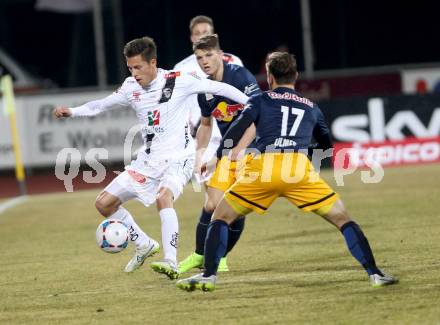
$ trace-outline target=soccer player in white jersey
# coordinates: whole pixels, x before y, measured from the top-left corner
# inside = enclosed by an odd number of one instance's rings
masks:
[[[199,41],[202,37],[214,34],[214,24],[212,18],[202,15],[198,15],[191,19],[189,26],[191,43],[194,44]],[[208,77],[198,64],[195,54],[193,53],[175,65],[174,70],[177,70],[186,72],[195,73],[199,76],[206,78]],[[188,99],[185,103],[189,108],[189,120],[192,131],[199,124],[201,117],[201,113],[196,94],[188,98]],[[203,162],[206,162],[213,158],[221,139],[221,133],[216,123],[214,122],[210,141],[203,156]],[[243,64],[240,58],[232,54],[223,52],[223,61],[227,63],[243,66]],[[203,181],[208,179],[208,177],[200,179]]]
[[[68,117],[93,116],[110,109],[123,106],[134,109],[141,125],[144,146],[139,152],[136,159],[103,190],[96,199],[95,207],[104,217],[119,219],[127,225],[130,231],[130,240],[135,244],[135,254],[125,268],[124,272],[131,272],[140,267],[146,258],[159,251],[159,244],[142,231],[122,204],[131,199],[139,199],[146,207],[155,202],[161,219],[162,240],[164,259],[150,265],[157,272],[166,274],[170,279],[178,278],[177,259],[177,244],[179,232],[177,215],[173,207],[173,201],[177,199],[192,175],[195,152],[193,141],[187,123],[188,110],[183,104],[187,97],[197,93],[209,93],[221,95],[243,104],[247,102],[248,97],[237,89],[229,85],[199,77],[195,74],[164,70],[157,67],[157,50],[153,39],[146,37],[129,41],[124,48],[127,66],[131,74],[117,91],[105,98],[87,103],[78,107],[57,107],[53,112],[57,118]]]

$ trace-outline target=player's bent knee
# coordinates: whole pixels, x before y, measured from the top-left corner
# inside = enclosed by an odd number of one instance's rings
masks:
[[[323,217],[328,221],[334,225],[339,229],[346,223],[350,221],[352,221],[350,217],[341,200],[338,200],[332,204],[331,208],[326,207],[318,213],[319,209],[315,211],[315,212]]]
[[[98,211],[102,216],[107,217],[111,215],[110,210],[108,204],[107,206],[105,202],[106,201],[97,199],[95,202],[95,206]]]
[[[213,188],[208,186],[207,191],[207,196],[205,201],[204,208],[207,212],[213,212],[217,207],[217,206],[222,199],[224,194],[224,192],[216,188]]]
[[[118,209],[119,203],[120,202],[115,202],[108,197],[105,192],[103,192],[96,198],[95,205],[96,208],[101,215],[105,217],[109,217],[111,215]]]
[[[218,203],[219,202],[213,201],[215,200],[208,199],[205,203],[204,207],[205,211],[209,212],[213,212],[215,209]]]
[[[231,224],[233,222],[239,217],[242,215],[238,213],[229,205],[229,204],[224,198],[217,206],[213,215],[212,220],[222,220],[226,222],[227,224]]]

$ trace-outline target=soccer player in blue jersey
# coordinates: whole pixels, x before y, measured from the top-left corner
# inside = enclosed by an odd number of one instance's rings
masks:
[[[267,79],[271,90],[252,97],[238,120],[233,124],[224,137],[218,151],[218,156],[222,155],[225,139],[230,139],[236,143],[248,127],[255,123],[257,136],[257,149],[262,153],[247,161],[244,173],[226,193],[214,212],[213,221],[209,224],[205,250],[204,273],[176,282],[179,288],[190,291],[197,289],[210,292],[215,289],[217,266],[226,249],[229,234],[228,227],[239,216],[246,215],[253,211],[263,214],[277,197],[284,197],[303,211],[310,211],[319,215],[340,230],[352,255],[365,269],[373,286],[382,286],[397,283],[397,279],[382,272],[377,266],[370,246],[359,225],[352,220],[339,197],[315,171],[306,154],[313,136],[322,149],[332,148],[329,130],[324,121],[323,115],[318,106],[296,92],[294,87],[297,76],[296,60],[290,53],[274,52],[267,57]]]
[[[208,75],[210,79],[223,82],[233,86],[250,96],[261,92],[254,76],[245,68],[237,65],[224,62],[217,35],[208,35],[194,43],[194,51],[198,62],[204,73]],[[203,265],[204,246],[207,228],[211,220],[213,211],[222,198],[224,193],[236,180],[236,174],[241,162],[231,162],[226,156],[217,167],[206,185],[206,200],[196,228],[196,250],[179,264],[179,272],[183,273],[189,270]],[[222,137],[228,128],[239,116],[244,106],[223,97],[210,94],[199,94],[198,101],[202,114],[200,127],[197,132],[197,155],[194,169],[195,173],[200,175],[206,173],[206,164],[202,166],[203,149],[207,147],[210,139],[215,118]],[[244,218],[239,218],[228,226],[229,235],[228,246],[224,255],[229,252],[238,240],[244,228]],[[255,130],[251,128],[244,136],[239,147],[244,149],[251,143],[255,136]],[[220,262],[219,271],[227,271],[228,267],[225,256]]]

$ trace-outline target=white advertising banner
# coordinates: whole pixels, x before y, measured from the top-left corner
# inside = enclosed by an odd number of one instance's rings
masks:
[[[0,112],[0,168],[6,166],[14,165],[14,158],[12,150],[12,146],[11,133],[7,117]]]
[[[125,137],[130,128],[136,125],[138,121],[134,111],[128,108],[117,108],[93,117],[88,117],[61,119],[55,119],[52,114],[53,109],[60,105],[72,107],[81,105],[85,102],[107,96],[110,92],[90,92],[50,95],[18,97],[16,101],[16,112],[22,150],[23,160],[26,167],[43,166],[54,166],[58,152],[64,148],[75,148],[79,150],[83,162],[86,153],[92,148],[103,148],[108,151],[107,161],[122,161],[124,157],[123,153]],[[14,168],[14,159],[8,121],[5,116],[0,116],[0,169]],[[140,146],[140,138],[137,138],[133,150]]]
[[[402,76],[402,89],[405,94],[425,93],[440,92],[440,68],[432,68],[428,69],[423,69],[403,70],[401,74]]]

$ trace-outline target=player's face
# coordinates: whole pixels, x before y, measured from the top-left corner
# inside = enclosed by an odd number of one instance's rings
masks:
[[[157,74],[157,59],[151,59],[150,63],[144,60],[141,55],[137,55],[129,58],[126,58],[127,62],[127,66],[130,72],[132,77],[136,79],[136,80],[142,87],[146,87],[150,82],[156,78]]]
[[[213,34],[212,27],[207,23],[199,23],[194,26],[191,33],[191,41],[193,44],[205,36],[211,35]]]
[[[214,77],[218,73],[220,69],[223,64],[223,51],[215,49],[211,49],[209,50],[196,50],[195,53],[198,63],[202,70],[208,75]]]

